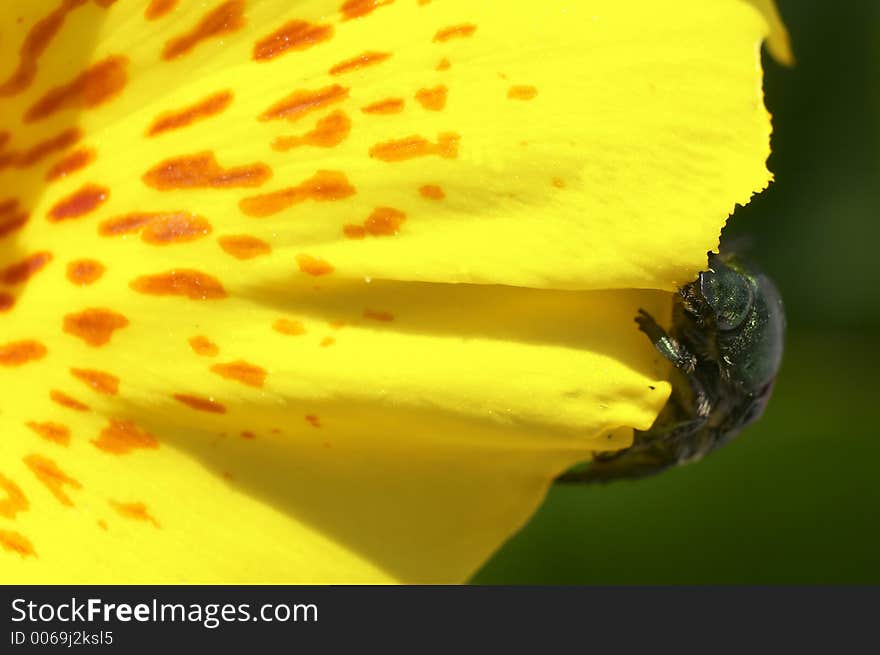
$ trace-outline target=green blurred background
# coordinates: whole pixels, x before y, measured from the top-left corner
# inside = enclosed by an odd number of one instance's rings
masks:
[[[761,422],[749,428],[742,436],[698,465],[680,468],[652,479],[592,487],[554,488],[540,512],[476,576],[473,582],[488,584],[743,583],[880,583],[880,347],[880,95],[880,1],[778,0],[779,9],[791,33],[797,66],[787,70],[765,56],[765,100],[774,118],[773,151],[769,164],[777,179],[770,189],[736,212],[723,236],[752,241],[750,256],[776,279],[785,300],[789,324],[786,354],[774,396]]]

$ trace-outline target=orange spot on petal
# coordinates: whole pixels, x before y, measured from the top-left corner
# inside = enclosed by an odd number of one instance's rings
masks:
[[[272,176],[272,170],[262,162],[226,169],[220,166],[212,152],[203,152],[192,155],[172,158],[159,163],[144,174],[141,179],[150,187],[163,191],[178,189],[252,187],[260,186]]]
[[[63,392],[56,390],[50,390],[50,399],[57,404],[70,409],[83,412],[85,411],[89,411],[89,406],[76,400]]]
[[[320,420],[318,416],[314,415],[306,415],[305,420],[311,425],[316,428],[320,428],[321,426]]]
[[[46,355],[47,351],[44,345],[39,342],[31,340],[24,340],[0,345],[0,366],[12,367],[17,366],[33,361],[41,359]]]
[[[44,484],[60,503],[67,506],[73,506],[73,502],[65,491],[64,487],[70,487],[74,489],[79,489],[83,487],[79,482],[62,471],[55,462],[50,459],[40,455],[33,454],[23,458],[24,463],[34,474],[40,482]]]
[[[244,0],[231,0],[222,4],[204,16],[198,24],[188,32],[168,41],[163,49],[161,57],[166,61],[172,60],[190,52],[201,42],[237,31],[245,26],[244,12],[245,4]]]
[[[98,347],[107,344],[116,330],[129,326],[129,320],[121,314],[105,308],[90,308],[78,313],[67,314],[63,320],[63,328],[64,332],[81,339],[93,347]]]
[[[309,113],[320,110],[327,106],[348,99],[349,89],[338,85],[332,85],[315,91],[303,90],[298,90],[272,105],[259,116],[262,121],[285,119],[292,121],[298,120]]]
[[[3,492],[3,496],[0,496],[0,516],[10,519],[14,519],[17,514],[28,509],[29,505],[28,500],[18,485],[8,478],[0,474],[0,492]]]
[[[36,553],[32,544],[28,539],[18,532],[5,530],[0,530],[0,545],[4,550],[18,554],[22,557],[32,556],[36,557]]]
[[[84,109],[96,107],[110,100],[120,93],[127,83],[127,58],[123,56],[111,56],[93,65],[67,84],[53,88],[32,105],[24,114],[24,122],[31,122],[44,119],[64,109]]]
[[[50,181],[66,177],[82,169],[95,160],[97,154],[93,149],[83,148],[73,152],[56,163],[47,172],[44,179]]]
[[[439,136],[437,143],[432,143],[423,137],[415,135],[401,139],[380,143],[369,149],[369,156],[387,162],[397,162],[430,155],[435,155],[449,159],[457,157],[460,136],[453,133],[444,133]]]
[[[445,193],[441,187],[437,185],[429,185],[431,184],[420,187],[419,192],[422,197],[433,200],[441,200],[445,197]]]
[[[383,52],[367,51],[357,56],[339,63],[330,68],[328,72],[331,75],[341,75],[384,62],[392,56],[391,53]]]
[[[364,311],[363,316],[368,319],[385,322],[389,322],[394,320],[394,316],[391,312],[383,311],[379,311],[368,309]]]
[[[293,336],[304,335],[306,331],[303,325],[300,321],[282,318],[275,321],[272,327],[274,330],[282,334]]]
[[[163,245],[188,242],[202,238],[210,234],[212,230],[210,223],[203,217],[183,212],[176,212],[155,217],[146,224],[141,235],[142,241],[154,245]]]
[[[189,343],[193,351],[197,354],[202,356],[213,357],[220,353],[217,345],[205,336],[196,336],[189,339]]]
[[[92,441],[94,446],[108,453],[119,455],[126,454],[136,449],[157,449],[160,445],[155,436],[144,431],[133,422],[129,420],[110,419],[107,426],[102,430],[97,439]]]
[[[179,0],[152,0],[145,10],[144,15],[147,20],[156,20],[162,17],[172,10],[177,4]]]
[[[535,86],[515,85],[508,90],[507,96],[509,99],[522,100],[530,100],[537,96],[538,92]]]
[[[361,17],[373,12],[378,8],[393,3],[394,0],[348,0],[341,6],[340,10],[343,14],[344,20],[348,20]]]
[[[26,426],[44,439],[65,446],[69,444],[70,438],[70,429],[66,426],[61,424],[50,422],[39,423],[32,421],[26,423]]]
[[[318,171],[315,175],[304,181],[300,185],[261,195],[244,198],[239,203],[240,210],[247,215],[255,217],[261,217],[274,214],[309,199],[320,202],[342,200],[355,194],[356,190],[349,182],[345,174],[335,171]]]
[[[303,272],[313,276],[321,276],[329,274],[334,271],[334,267],[326,261],[303,254],[299,254],[296,258],[299,269]]]
[[[110,193],[109,188],[88,184],[56,203],[49,211],[48,218],[51,222],[56,222],[81,217],[93,211],[106,201]]]
[[[249,386],[260,388],[264,385],[267,373],[265,369],[242,360],[224,364],[218,364],[211,367],[211,371],[227,379],[234,380]]]
[[[472,36],[478,27],[472,24],[460,24],[443,28],[436,33],[433,39],[434,42],[445,42],[455,38],[463,38]]]
[[[425,88],[421,89],[417,92],[415,97],[425,110],[438,111],[444,109],[447,99],[448,89],[443,84],[432,88]]]
[[[22,284],[28,280],[35,274],[44,268],[53,258],[50,252],[39,252],[33,254],[18,262],[7,267],[0,272],[0,282],[7,285],[13,286]]]
[[[110,505],[122,516],[129,519],[152,523],[156,529],[160,527],[158,522],[149,514],[147,506],[141,502],[124,503],[111,500]]]
[[[222,414],[226,413],[226,407],[212,399],[188,394],[174,394],[173,397],[181,403],[195,410],[205,412]]]
[[[167,112],[157,117],[147,131],[147,136],[155,136],[162,133],[182,128],[215,115],[223,111],[232,103],[233,93],[227,90],[214,94],[195,104],[179,110]]]
[[[213,276],[195,270],[183,269],[154,275],[141,276],[132,281],[129,286],[137,292],[149,295],[166,296],[182,296],[194,300],[212,300],[226,298],[227,294],[221,283]]]
[[[101,263],[95,260],[87,259],[83,259],[70,262],[67,266],[66,275],[68,280],[75,285],[84,286],[92,284],[101,278],[106,269]]]
[[[405,106],[405,101],[401,98],[388,98],[360,108],[362,112],[367,114],[382,115],[394,114],[402,112]]]
[[[257,42],[254,47],[253,58],[258,61],[268,61],[289,51],[302,51],[314,46],[331,38],[333,34],[333,27],[329,25],[314,24],[299,20],[291,20],[275,31]]]
[[[262,255],[266,255],[270,254],[272,250],[270,244],[255,237],[247,235],[231,235],[218,238],[218,242],[222,249],[228,254],[240,260],[247,260],[255,258]]]
[[[319,120],[315,129],[301,136],[284,136],[276,137],[272,142],[272,148],[277,151],[286,151],[296,147],[307,145],[326,148],[334,147],[342,142],[349,135],[351,128],[351,121],[343,111],[336,111]]]
[[[119,378],[111,374],[101,371],[89,369],[83,369],[71,368],[70,371],[72,375],[89,386],[98,393],[108,395],[116,395],[118,392]]]

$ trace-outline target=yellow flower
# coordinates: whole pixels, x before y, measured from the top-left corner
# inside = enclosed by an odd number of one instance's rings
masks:
[[[632,321],[638,307],[667,316],[670,290],[696,276],[729,211],[766,186],[770,123],[761,100],[760,41],[773,29],[776,53],[785,58],[784,32],[770,4],[737,0],[474,2],[470,0],[217,0],[211,1],[17,0],[0,4],[0,564],[3,582],[452,582],[464,580],[536,509],[554,476],[597,450],[619,448],[651,423],[670,393],[664,368]]]

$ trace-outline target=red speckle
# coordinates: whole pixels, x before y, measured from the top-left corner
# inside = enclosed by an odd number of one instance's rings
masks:
[[[214,94],[195,104],[179,110],[164,113],[155,119],[147,131],[147,136],[155,136],[162,133],[191,125],[196,122],[220,113],[231,104],[234,94],[230,91],[223,91]]]
[[[7,285],[13,286],[22,284],[28,280],[35,274],[44,268],[53,258],[52,254],[48,252],[40,252],[30,255],[21,261],[11,265],[0,271],[0,282]]]
[[[240,260],[247,260],[255,258],[262,255],[267,255],[272,252],[270,244],[257,238],[247,235],[232,235],[218,238],[218,242],[222,249],[228,254]]]
[[[362,69],[369,66],[381,63],[391,57],[391,53],[368,51],[357,56],[339,63],[335,65],[328,71],[330,75],[339,75]]]
[[[189,339],[189,343],[193,351],[197,354],[202,356],[213,357],[220,353],[217,345],[205,336],[196,336]]]
[[[242,199],[239,204],[240,209],[247,215],[255,217],[262,217],[277,213],[293,205],[309,199],[319,202],[341,200],[355,194],[356,190],[349,182],[344,173],[333,171],[326,171],[322,170],[296,187],[292,187],[267,194]]]
[[[62,392],[57,390],[50,390],[50,399],[57,404],[67,408],[82,412],[90,410],[89,406],[82,403]]]
[[[218,364],[211,367],[211,371],[227,379],[235,380],[243,384],[254,387],[261,388],[264,384],[267,373],[265,369],[242,360],[224,364]]]
[[[344,141],[351,129],[351,121],[343,111],[335,111],[329,115],[319,120],[315,129],[301,136],[286,136],[276,137],[272,143],[272,148],[278,151],[286,151],[299,146],[307,145],[326,148],[334,147]]]
[[[344,20],[348,20],[364,16],[383,6],[391,4],[395,0],[347,0],[340,9],[344,16]]]
[[[259,117],[262,121],[285,119],[292,121],[298,120],[309,113],[322,109],[327,106],[348,99],[349,89],[338,85],[332,85],[315,91],[303,90],[298,90],[273,105],[263,112]]]
[[[226,298],[227,294],[221,283],[213,276],[198,271],[187,269],[179,269],[160,274],[139,277],[130,283],[130,287],[137,292],[150,295],[167,296],[182,296],[194,300],[212,300]]]
[[[158,164],[144,174],[141,179],[149,186],[162,191],[177,189],[200,188],[256,187],[266,182],[272,175],[271,169],[264,164],[258,163],[226,169],[220,166],[212,152],[203,152],[192,155],[172,158]]]
[[[107,426],[103,428],[98,438],[92,441],[94,446],[108,453],[118,455],[127,454],[136,449],[156,449],[160,446],[156,437],[144,431],[133,422],[129,420],[110,419]]]
[[[54,164],[47,172],[44,179],[47,181],[51,181],[69,176],[73,173],[82,169],[95,160],[97,154],[93,149],[83,148],[75,151]]]
[[[46,355],[47,351],[44,345],[39,342],[31,340],[24,340],[0,345],[0,366],[12,367],[22,365],[28,362],[41,359]]]
[[[442,85],[431,88],[425,88],[421,89],[417,92],[415,97],[424,109],[432,111],[439,111],[445,108],[448,91],[447,87]]]
[[[433,41],[436,42],[445,42],[451,39],[469,37],[473,35],[477,28],[474,24],[462,24],[460,25],[456,25],[441,29],[435,35]]]
[[[333,36],[333,27],[329,25],[313,24],[300,20],[294,20],[286,23],[277,30],[257,42],[254,47],[253,58],[257,61],[268,61],[289,51],[300,51],[305,50],[329,39]]]
[[[45,440],[61,445],[68,446],[70,439],[70,429],[65,425],[49,422],[41,423],[30,421],[25,425]]]
[[[81,339],[88,344],[94,347],[99,347],[108,343],[116,330],[127,327],[130,321],[122,315],[106,308],[90,308],[78,313],[66,315],[63,320],[63,328],[64,332]]]
[[[61,504],[68,506],[73,506],[73,502],[64,490],[65,485],[78,490],[83,486],[76,480],[66,474],[50,459],[34,453],[23,458],[24,463],[32,471],[39,481],[43,483]]]
[[[91,184],[87,184],[74,193],[56,203],[49,212],[48,219],[52,222],[58,222],[83,216],[95,210],[106,201],[110,193],[108,188]]]
[[[152,0],[145,10],[144,15],[147,20],[156,20],[167,14],[169,12],[177,5],[178,0]]]
[[[80,286],[86,286],[92,284],[101,278],[106,269],[99,261],[87,259],[70,262],[67,266],[66,276],[69,281],[74,284]]]
[[[118,392],[119,378],[111,374],[101,371],[96,370],[71,368],[70,371],[73,376],[86,384],[96,392],[105,395],[116,395]]]
[[[222,414],[226,413],[226,407],[212,399],[188,394],[175,394],[173,397],[178,401],[185,405],[195,410],[205,412]]]
[[[405,106],[405,101],[401,98],[389,98],[371,104],[361,108],[362,112],[367,114],[382,115],[394,114],[402,112]]]
[[[222,4],[204,16],[200,22],[189,32],[168,41],[164,48],[161,56],[163,60],[167,61],[175,59],[191,51],[200,43],[208,39],[232,33],[241,29],[245,26],[244,12],[245,4],[244,0],[231,0]]]
[[[437,143],[433,143],[420,136],[415,135],[400,139],[381,143],[370,148],[369,155],[373,158],[388,162],[398,162],[429,155],[436,155],[446,159],[457,158],[460,136],[454,133],[444,133],[439,136]]]
[[[31,122],[44,119],[64,109],[80,109],[93,108],[110,100],[120,93],[127,82],[127,58],[122,56],[111,56],[97,63],[82,73],[69,83],[52,89],[26,111],[23,122]]]
[[[329,274],[334,271],[334,267],[326,261],[303,254],[299,254],[296,258],[299,269],[303,272],[313,276],[321,276]]]

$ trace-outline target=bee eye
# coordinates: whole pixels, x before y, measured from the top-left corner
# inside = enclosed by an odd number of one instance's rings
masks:
[[[700,288],[704,299],[713,312],[718,328],[723,331],[733,330],[741,326],[751,312],[754,301],[754,292],[748,278],[717,260],[712,269],[700,274]]]

